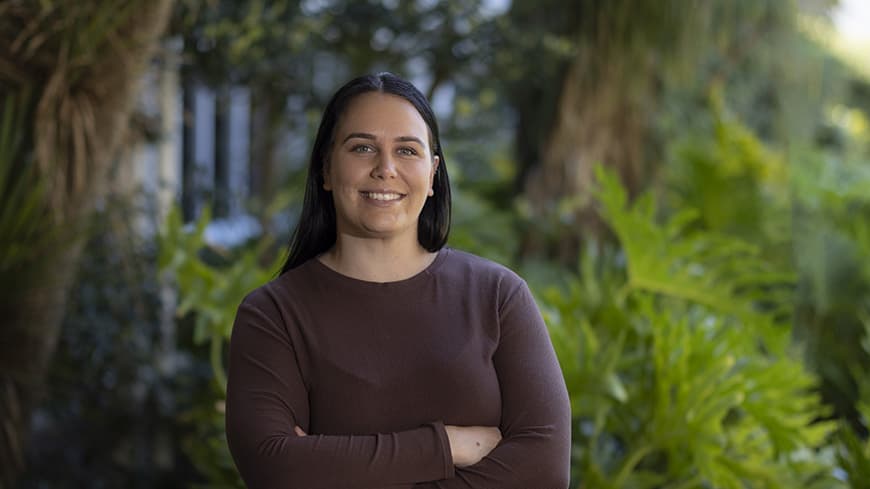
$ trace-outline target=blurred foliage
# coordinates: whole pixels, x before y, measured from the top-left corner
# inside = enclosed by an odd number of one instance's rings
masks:
[[[860,415],[860,427],[865,436],[861,436],[843,422],[840,428],[840,441],[837,454],[838,462],[853,482],[852,487],[856,489],[867,489],[870,485],[870,439],[866,439],[866,434],[870,429],[870,374],[869,370],[861,370],[854,373],[859,382],[859,400],[857,404],[857,409]],[[865,319],[865,334],[862,344],[865,353],[870,354],[870,322]]]
[[[344,68],[341,78],[384,66],[401,66],[412,61],[425,63],[429,69],[417,69],[439,77],[479,63],[474,55],[480,51],[480,39],[487,30],[487,16],[480,0],[459,0],[448,2],[354,2],[346,0],[314,1],[277,1],[183,0],[178,2],[172,29],[194,43],[185,50],[192,57],[189,61],[199,75],[213,83],[233,82],[257,84],[266,81],[294,88],[312,88],[323,96],[331,94],[329,87],[316,85],[308,65],[306,70],[302,62],[317,62],[317,56],[331,56],[338,67]]]
[[[15,294],[21,285],[5,279],[19,274],[28,268],[38,266],[38,257],[58,241],[57,232],[46,232],[46,227],[52,221],[45,200],[46,186],[37,178],[35,165],[29,139],[33,135],[20,122],[32,119],[35,106],[34,97],[26,88],[16,92],[2,90],[2,110],[0,114],[0,274],[4,279],[0,284],[0,294],[13,302],[16,298]]]
[[[709,121],[691,130],[672,144],[663,186],[667,213],[686,208],[697,209],[699,217],[695,224],[697,228],[749,240],[765,260],[794,274],[796,287],[789,305],[794,314],[792,332],[805,348],[808,366],[822,377],[821,390],[826,400],[834,406],[836,414],[858,423],[856,405],[860,380],[854,370],[870,367],[870,355],[859,347],[865,319],[870,311],[870,270],[867,265],[870,252],[868,241],[870,221],[867,132],[863,112],[837,105],[830,112],[830,119],[818,122],[824,143],[812,149],[804,147],[785,152],[767,145],[725,109],[714,92],[710,102]]]
[[[160,271],[178,291],[180,301],[177,308],[178,317],[188,317],[191,322],[194,350],[201,350],[208,344],[208,356],[214,379],[200,403],[192,407],[181,417],[195,427],[195,435],[186,439],[183,446],[191,461],[208,480],[211,488],[244,487],[229,454],[224,429],[223,403],[225,398],[226,380],[224,365],[225,350],[237,308],[247,293],[271,279],[280,266],[283,255],[278,252],[267,264],[261,264],[264,252],[271,251],[272,241],[266,238],[253,245],[234,250],[223,250],[206,244],[204,234],[206,227],[211,221],[210,212],[206,209],[194,225],[186,225],[182,222],[180,208],[176,207],[169,215],[159,238],[158,266]]]
[[[699,219],[696,226],[754,241],[761,237],[768,243],[788,236],[789,229],[775,229],[770,226],[788,224],[788,216],[782,213],[788,206],[788,166],[784,157],[768,148],[754,133],[725,109],[721,89],[714,87],[709,97],[708,121],[697,128],[688,130],[677,140],[671,143],[672,156],[665,173],[667,205],[673,209],[689,207],[697,210]]]
[[[625,192],[614,175],[599,171],[599,197],[607,221],[618,234],[626,262],[620,262],[618,254],[591,249],[584,258],[579,276],[564,289],[548,288],[539,295],[567,381],[578,426],[574,435],[577,478],[583,488],[742,487],[841,487],[833,477],[830,456],[817,452],[836,425],[818,420],[827,414],[813,388],[816,382],[789,346],[790,329],[781,316],[789,297],[780,292],[791,280],[787,273],[773,269],[747,243],[701,231],[688,232],[685,227],[696,216],[684,211],[659,225],[652,214],[654,203],[648,194],[629,207]]]
[[[28,467],[19,488],[55,487],[130,488],[170,487],[179,479],[195,480],[200,477],[181,453],[181,439],[193,430],[196,424],[185,425],[176,419],[186,406],[197,405],[196,394],[204,380],[212,377],[209,365],[196,359],[183,342],[177,350],[174,335],[161,324],[161,286],[157,276],[155,243],[141,240],[135,232],[135,225],[147,212],[114,194],[89,222],[89,238],[80,260],[77,283],[70,294],[61,334],[44,391],[49,400],[34,411]]]
[[[599,232],[593,212],[587,212],[592,164],[601,163],[618,169],[633,196],[649,186],[660,173],[667,173],[665,154],[670,143],[702,124],[707,116],[706,100],[713,87],[719,87],[723,100],[753,132],[766,140],[809,139],[830,95],[843,87],[842,71],[822,63],[830,59],[797,28],[803,17],[824,18],[831,1],[691,2],[574,2],[569,5],[555,0],[544,2],[513,2],[508,21],[511,35],[497,70],[506,81],[507,100],[516,110],[517,188],[525,190],[524,211],[534,216],[533,229],[524,236],[523,252],[559,256],[564,264],[572,263],[578,244]]]
[[[169,14],[169,0],[111,2],[103,0],[68,2],[46,0],[38,1],[0,1],[0,219],[0,318],[0,441],[0,488],[12,487],[25,468],[33,410],[39,402],[61,331],[66,302],[89,230],[85,224],[99,199],[106,195],[106,174],[128,124],[135,89]]]
[[[798,321],[795,332],[807,342],[809,363],[823,376],[826,396],[841,414],[856,422],[855,404],[858,399],[860,379],[853,374],[855,368],[870,369],[870,355],[859,346],[870,310],[870,219],[870,176],[867,172],[866,162],[844,161],[832,154],[808,154],[793,177],[794,207],[794,260],[801,277],[797,300]]]
[[[268,282],[279,267],[282,256],[277,256],[266,267],[259,264],[262,254],[271,244],[270,240],[263,240],[257,248],[243,251],[235,254],[205,245],[204,230],[211,219],[209,210],[203,212],[192,230],[186,231],[178,208],[174,208],[163,227],[159,240],[159,253],[158,266],[163,272],[170,275],[172,283],[177,287],[180,298],[177,313],[182,316],[195,311],[193,337],[195,345],[209,344],[210,358],[217,384],[224,391],[226,382],[222,356],[223,340],[229,337],[233,319],[237,308],[246,294],[262,284]]]

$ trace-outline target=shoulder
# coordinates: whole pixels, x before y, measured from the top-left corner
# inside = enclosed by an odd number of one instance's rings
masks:
[[[448,254],[442,267],[445,274],[451,278],[469,284],[475,285],[477,289],[490,290],[496,289],[500,296],[510,295],[518,289],[526,287],[525,281],[515,272],[506,266],[488,259],[454,248],[450,248],[446,250]]]
[[[317,294],[312,285],[314,273],[308,263],[287,271],[247,293],[238,306],[232,330],[233,337],[243,336],[255,330],[268,331],[272,338],[278,338],[287,341],[297,337],[304,325],[309,322],[311,315],[310,306],[313,296]]]
[[[312,280],[312,272],[310,264],[306,262],[305,264],[285,272],[266,283],[249,292],[241,302],[240,307],[251,307],[266,313],[271,312],[277,312],[296,300],[304,296]]]
[[[456,269],[504,278],[512,280],[523,280],[512,270],[504,265],[480,256],[461,250],[454,248],[447,248],[448,257],[445,264],[450,267]]]
[[[523,328],[526,323],[542,324],[539,310],[526,281],[510,268],[496,262],[460,250],[450,249],[444,266],[445,274],[449,279],[444,281],[446,286],[463,294],[466,300],[492,311],[496,314],[498,327],[501,328],[500,336],[515,327]]]
[[[281,308],[279,295],[275,293],[274,284],[273,280],[247,293],[238,306],[236,317],[236,324],[240,323],[243,318],[251,319],[255,319],[259,322],[265,320],[271,323],[278,323],[281,315]]]

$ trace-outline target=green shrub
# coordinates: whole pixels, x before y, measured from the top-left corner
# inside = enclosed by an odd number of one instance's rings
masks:
[[[656,224],[649,196],[628,208],[625,193],[614,175],[600,171],[602,212],[620,240],[624,253],[587,253],[578,276],[565,289],[548,289],[539,295],[568,384],[575,420],[574,478],[584,488],[746,488],[843,487],[833,476],[833,463],[819,450],[836,425],[821,420],[827,413],[814,390],[815,378],[803,367],[789,342],[788,301],[793,278],[788,272],[770,268],[753,247],[739,240],[702,232],[687,233],[692,214],[683,212],[662,225]]]
[[[224,356],[236,311],[246,294],[270,280],[278,268],[279,255],[266,265],[261,264],[262,257],[272,244],[267,238],[253,246],[234,251],[213,249],[204,242],[204,231],[210,220],[210,212],[204,211],[193,227],[183,225],[179,208],[175,208],[169,215],[160,235],[158,264],[162,274],[167,275],[177,288],[179,299],[176,315],[192,320],[194,345],[203,348],[207,345],[214,381],[207,394],[192,408],[182,415],[183,420],[193,425],[195,433],[182,443],[185,451],[201,474],[208,479],[210,488],[245,488],[230,457],[226,441],[223,409],[226,391]]]

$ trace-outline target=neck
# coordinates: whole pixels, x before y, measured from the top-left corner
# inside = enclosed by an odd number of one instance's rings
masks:
[[[339,234],[335,244],[332,248],[318,258],[322,263],[343,275],[362,280],[377,282],[391,282],[409,278],[419,273],[431,264],[437,254],[425,250],[418,242],[415,235],[413,242],[399,240],[362,238]]]

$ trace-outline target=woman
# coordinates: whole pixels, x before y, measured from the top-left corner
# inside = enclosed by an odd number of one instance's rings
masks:
[[[326,108],[312,152],[301,219],[291,240],[289,257],[278,278],[251,293],[239,307],[230,342],[226,420],[229,449],[249,489],[387,488],[564,489],[569,484],[570,410],[565,385],[541,316],[524,281],[504,267],[445,246],[450,222],[450,187],[436,122],[428,102],[413,85],[389,73],[356,78],[338,90]]]

